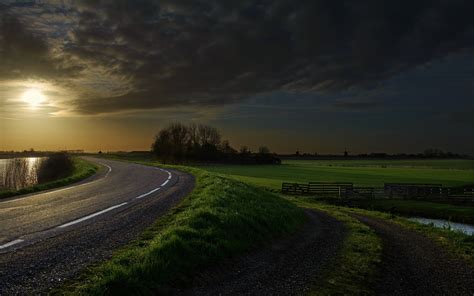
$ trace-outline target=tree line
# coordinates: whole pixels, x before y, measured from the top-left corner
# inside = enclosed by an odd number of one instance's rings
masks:
[[[200,124],[192,124],[186,125],[179,123],[173,123],[160,130],[156,136],[151,148],[153,154],[165,163],[202,162],[217,162],[230,163],[253,164],[275,164],[281,161],[265,146],[259,147],[258,151],[254,154],[247,146],[243,146],[238,150],[234,149],[230,144],[228,140],[223,140],[222,136],[218,130],[211,126]]]

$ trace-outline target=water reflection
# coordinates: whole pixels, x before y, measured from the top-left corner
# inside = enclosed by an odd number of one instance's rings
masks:
[[[474,225],[465,224],[461,223],[451,222],[447,220],[439,219],[431,219],[425,218],[415,217],[413,218],[409,218],[409,220],[424,224],[430,225],[430,224],[436,227],[450,229],[450,230],[462,232],[469,235],[473,235],[474,233]]]
[[[29,157],[27,158],[20,158],[4,159],[0,159],[0,190],[17,190],[34,185],[38,183],[37,172],[41,162],[45,157]]]

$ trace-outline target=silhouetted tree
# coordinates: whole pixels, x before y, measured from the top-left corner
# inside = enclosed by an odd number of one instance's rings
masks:
[[[178,123],[173,123],[166,129],[169,131],[171,146],[171,153],[175,162],[181,162],[184,158],[188,150],[189,138],[189,131],[187,127],[182,124]]]
[[[55,153],[47,158],[41,162],[37,171],[37,177],[38,183],[43,183],[53,181],[53,180],[68,176],[72,173],[74,169],[74,165],[72,160],[67,153]]]
[[[251,152],[248,147],[244,145],[245,146],[241,146],[239,152],[240,155],[247,155],[251,153]]]
[[[201,146],[203,146],[207,144],[215,146],[219,145],[221,141],[221,136],[217,129],[213,127],[204,125],[199,125],[198,128],[198,141]]]
[[[278,162],[276,160],[277,158],[272,155],[269,148],[265,146],[261,146],[260,148],[259,146],[258,152],[256,156],[256,162],[260,164],[269,164]]]
[[[222,157],[225,161],[231,162],[235,160],[237,155],[237,151],[232,147],[231,146],[228,140],[223,140],[219,146],[219,150]]]
[[[152,152],[157,156],[161,158],[161,160],[165,163],[172,159],[171,158],[173,153],[173,149],[171,139],[171,135],[169,131],[170,130],[165,129],[160,131],[156,137],[154,142],[152,145]]]
[[[212,126],[191,124],[186,126],[180,123],[174,123],[159,131],[151,148],[154,155],[161,159],[165,163],[169,161],[177,163],[185,161],[216,161],[250,163],[275,163],[276,156],[272,155],[267,147],[263,146],[259,148],[259,153],[255,154],[251,153],[247,146],[242,146],[239,153],[231,146],[228,140],[222,141],[221,135],[217,129]]]
[[[266,155],[270,154],[270,150],[269,148],[265,146],[262,146],[258,148],[258,154],[262,155]]]

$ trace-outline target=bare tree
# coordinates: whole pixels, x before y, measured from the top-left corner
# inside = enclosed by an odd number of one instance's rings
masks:
[[[241,146],[239,150],[239,154],[244,155],[250,154],[251,152],[248,147],[244,145],[245,146]]]
[[[172,123],[167,129],[170,135],[170,140],[172,147],[172,151],[173,157],[175,161],[181,161],[185,156],[187,150],[187,146],[189,142],[189,132],[188,127],[180,123]]]
[[[199,143],[201,146],[208,145],[218,146],[220,144],[221,140],[221,136],[219,132],[216,128],[210,126],[204,125],[199,125],[198,128]]]
[[[155,140],[153,144],[152,145],[152,152],[156,155],[160,157],[165,164],[170,158],[171,160],[172,152],[172,147],[171,136],[170,132],[166,129],[162,129],[155,138]]]
[[[266,155],[270,154],[270,149],[268,147],[264,146],[260,146],[258,150],[258,153],[262,155]]]

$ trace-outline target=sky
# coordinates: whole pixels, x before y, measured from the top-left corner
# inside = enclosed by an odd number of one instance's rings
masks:
[[[20,150],[33,148],[37,150],[82,149],[89,151],[148,150],[155,135],[160,129],[173,122],[209,124],[219,129],[235,148],[246,145],[253,149],[265,145],[275,152],[341,153],[346,149],[352,153],[380,152],[410,153],[432,148],[474,155],[474,0],[402,0],[398,1],[268,0],[78,0],[26,1],[0,0],[0,150]]]

